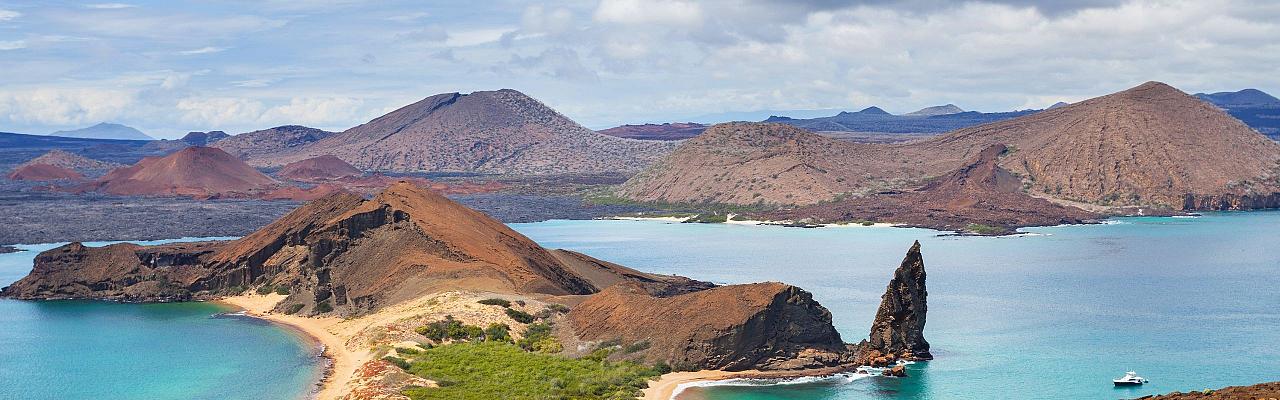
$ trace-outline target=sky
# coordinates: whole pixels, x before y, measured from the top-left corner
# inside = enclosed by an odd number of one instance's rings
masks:
[[[951,102],[967,110],[996,111],[1045,107],[1059,101],[1079,101],[1158,79],[1190,93],[1257,88],[1280,95],[1280,2],[1216,0],[1178,1],[944,1],[728,0],[457,1],[278,0],[186,2],[164,1],[92,2],[0,0],[0,132],[43,133],[107,122],[125,123],[157,137],[176,138],[188,131],[223,130],[233,134],[292,123],[333,130],[346,129],[433,94],[510,88],[522,91],[588,127],[601,128],[627,123],[678,121],[709,114],[761,110],[859,109],[875,105],[897,114]]]

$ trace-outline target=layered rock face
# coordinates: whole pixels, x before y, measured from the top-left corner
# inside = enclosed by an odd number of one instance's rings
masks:
[[[897,269],[882,298],[882,302],[872,326],[869,339],[859,344],[859,361],[864,364],[882,364],[884,359],[921,360],[930,360],[932,356],[929,351],[930,347],[923,335],[926,320],[927,304],[926,276],[918,240],[912,246],[901,264]]]
[[[211,272],[203,266],[204,260],[222,245],[216,242],[170,244],[145,247],[127,243],[95,248],[73,243],[43,252],[36,257],[33,270],[29,275],[0,291],[0,296],[21,299],[98,299],[137,302],[176,301],[192,300],[191,286]]]
[[[626,344],[647,342],[650,346],[640,354],[648,362],[663,361],[680,368],[739,370],[753,369],[780,370],[836,366],[852,361],[852,353],[831,324],[831,313],[815,301],[810,293],[793,286],[771,282],[754,284],[725,286],[670,296],[656,296],[635,284],[617,285],[589,298],[570,312],[568,317],[574,333],[583,340],[604,341],[619,339]]]

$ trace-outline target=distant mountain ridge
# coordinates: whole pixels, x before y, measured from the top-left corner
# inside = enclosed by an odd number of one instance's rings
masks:
[[[914,112],[903,114],[906,116],[933,116],[955,114],[964,112],[966,111],[953,104],[947,104],[945,105],[933,106],[924,108]]]
[[[602,134],[624,138],[646,140],[682,140],[697,136],[707,129],[708,125],[696,123],[665,123],[661,124],[651,124],[625,125],[597,131]]]
[[[1226,110],[1229,114],[1261,133],[1275,140],[1280,140],[1280,99],[1257,89],[1246,89],[1235,92],[1220,92],[1209,94],[1199,93],[1194,96]]]
[[[156,139],[134,128],[119,124],[103,122],[95,125],[79,129],[59,131],[48,134],[52,136],[95,139],[147,140],[154,140]]]

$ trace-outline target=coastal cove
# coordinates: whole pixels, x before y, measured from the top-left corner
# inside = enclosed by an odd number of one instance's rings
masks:
[[[95,301],[24,301],[0,299],[0,377],[0,398],[55,399],[82,398],[143,399],[305,399],[311,394],[325,369],[316,343],[295,330],[263,320],[236,314],[236,307],[210,302],[150,304],[129,304]],[[0,287],[27,275],[36,254],[60,244],[16,245],[24,251],[0,255]],[[187,238],[136,243],[149,244],[229,238]],[[97,247],[109,243],[86,243]]]
[[[1270,328],[1280,324],[1280,298],[1274,297],[1280,253],[1271,240],[1280,230],[1280,211],[1209,213],[1197,218],[1134,217],[1113,219],[1106,224],[1022,229],[1023,235],[999,237],[943,236],[942,232],[915,228],[841,227],[811,229],[723,224],[689,224],[628,220],[552,221],[511,226],[544,246],[570,249],[656,273],[677,274],[720,283],[777,280],[807,288],[833,313],[835,325],[846,341],[862,340],[901,251],[914,240],[920,240],[929,273],[929,321],[925,331],[936,360],[908,366],[909,378],[867,378],[845,383],[833,379],[802,385],[695,387],[682,391],[681,400],[959,398],[1130,398],[1151,394],[1249,384],[1280,379],[1280,352],[1272,344],[1280,340],[1280,333]],[[1109,380],[1135,369],[1152,381],[1140,388],[1114,389]]]

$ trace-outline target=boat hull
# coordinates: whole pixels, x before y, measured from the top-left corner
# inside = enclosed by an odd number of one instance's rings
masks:
[[[1115,387],[1116,386],[1139,386],[1143,384],[1144,383],[1138,382],[1129,382],[1113,381]]]

